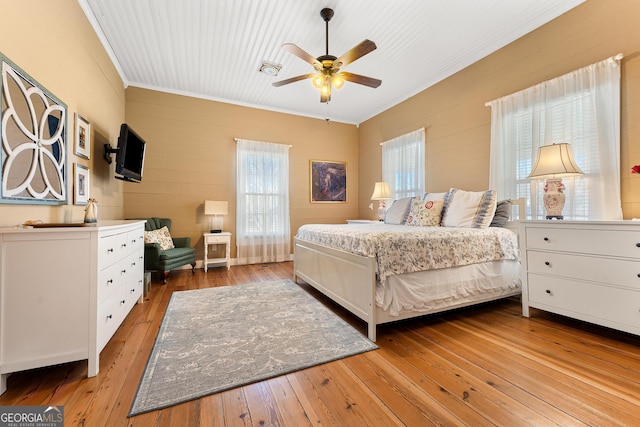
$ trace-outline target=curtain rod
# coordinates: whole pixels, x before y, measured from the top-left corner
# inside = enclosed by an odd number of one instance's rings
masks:
[[[238,143],[240,139],[238,138],[234,138],[235,142]],[[288,145],[289,148],[292,148],[292,145]],[[284,144],[279,144],[282,145],[286,145]]]
[[[619,53],[614,56],[608,58],[602,61],[599,61],[595,63],[594,64],[605,61],[609,60],[609,61],[613,60],[618,61],[622,60],[624,58],[624,54],[623,53]],[[491,106],[492,103],[499,99],[504,98],[502,97],[496,99],[492,101],[489,101],[484,104],[487,107]],[[546,81],[538,84],[538,85],[546,83],[547,82],[555,79],[551,79]],[[589,66],[585,66],[585,67],[578,68],[576,71],[587,67]],[[507,97],[514,94],[509,94],[511,95],[506,95],[503,97]],[[562,77],[563,76],[559,76],[555,78]],[[538,86],[534,85],[530,87]],[[527,89],[522,89],[525,90]]]

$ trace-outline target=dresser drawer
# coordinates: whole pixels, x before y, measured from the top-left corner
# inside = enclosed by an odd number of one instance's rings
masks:
[[[100,238],[98,246],[98,264],[100,269],[104,268],[125,257],[128,253],[128,233],[122,233],[106,236]]]
[[[527,251],[527,258],[528,271],[532,273],[546,274],[609,284],[631,288],[640,291],[640,261],[634,261],[626,259],[620,259],[604,258],[592,256],[590,257],[565,253],[560,253],[537,251]]]
[[[590,321],[594,321],[612,326],[610,322],[640,328],[640,292],[626,289],[603,286],[596,284],[548,276],[544,276],[533,274],[528,274],[528,297],[532,306],[539,306],[546,310]]]
[[[129,254],[135,253],[136,251],[144,249],[144,231],[141,226],[139,230],[137,230],[128,232],[127,236],[128,240],[128,244],[127,248]]]
[[[99,271],[98,276],[97,292],[98,302],[104,301],[108,297],[117,289],[124,285],[126,282],[128,262],[127,259],[123,259]]]
[[[636,246],[640,243],[640,231],[630,231],[595,229],[591,228],[527,227],[526,232],[527,249],[537,249],[612,256],[636,258],[640,259],[640,247]]]
[[[126,306],[127,299],[126,296],[126,287],[121,287],[109,297],[98,305],[97,326],[97,339],[98,347],[100,351],[113,335],[124,319],[127,313]]]

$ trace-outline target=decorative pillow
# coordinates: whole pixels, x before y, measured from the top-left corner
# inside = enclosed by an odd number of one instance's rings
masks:
[[[445,197],[444,205],[442,215],[442,226],[449,227],[460,227],[483,228],[488,227],[492,220],[495,212],[497,203],[495,190],[488,190],[480,192],[472,192],[460,190],[452,188]]]
[[[387,209],[384,220],[385,223],[390,224],[398,225],[405,224],[407,217],[411,204],[412,196],[407,198],[399,199],[394,201],[391,206]]]
[[[511,200],[502,200],[497,203],[496,210],[493,218],[491,224],[490,222],[490,227],[504,227],[508,221],[510,216],[511,208]]]
[[[411,200],[411,207],[407,218],[406,225],[417,226],[440,226],[441,222],[441,214],[443,206],[443,200],[427,200],[427,201],[416,199]]]
[[[433,200],[431,201],[440,200],[444,200],[445,196],[449,193],[447,192],[433,193],[425,192],[423,196],[422,200]]]
[[[150,231],[144,231],[144,243],[159,243],[161,250],[165,250],[172,249],[175,247],[172,239],[169,232],[168,228],[166,226],[162,227],[162,228]]]

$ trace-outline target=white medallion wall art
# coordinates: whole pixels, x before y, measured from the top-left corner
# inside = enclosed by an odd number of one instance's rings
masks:
[[[67,106],[44,88],[16,65],[0,54],[2,70],[2,87],[0,93],[2,117],[0,128],[2,144],[0,154],[1,176],[0,203],[67,204],[67,166],[66,136]]]

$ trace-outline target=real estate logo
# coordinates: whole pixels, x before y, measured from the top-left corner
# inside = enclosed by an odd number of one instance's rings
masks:
[[[64,427],[64,406],[0,406],[0,427]]]

